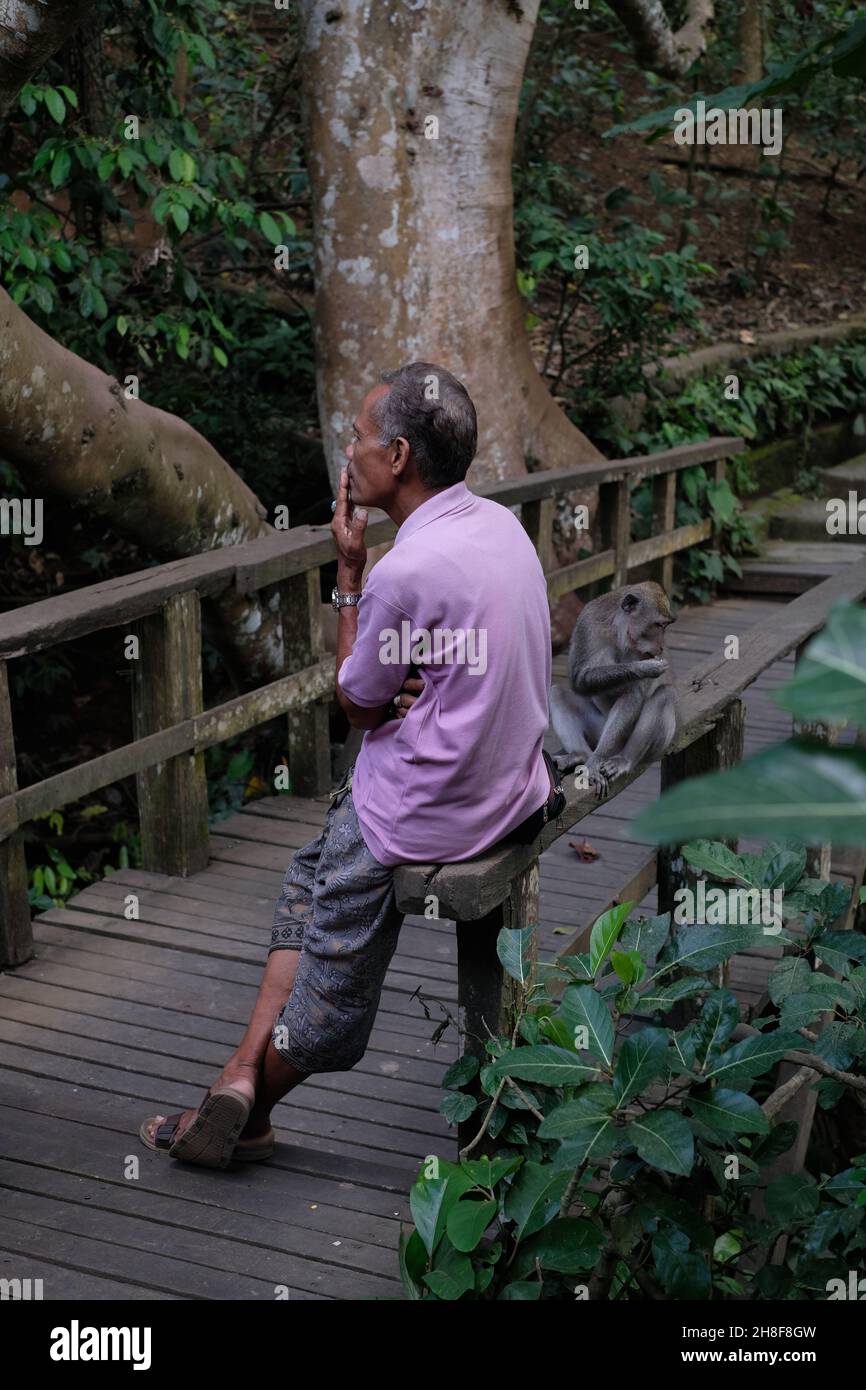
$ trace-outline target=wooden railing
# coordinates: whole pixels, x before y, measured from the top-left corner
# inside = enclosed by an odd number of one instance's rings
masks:
[[[510,1032],[513,987],[497,955],[496,941],[502,927],[522,928],[539,922],[539,855],[600,805],[593,791],[575,789],[575,778],[564,778],[568,804],[558,823],[549,825],[532,846],[497,846],[472,861],[442,865],[403,865],[394,870],[398,908],[404,913],[423,912],[434,897],[438,917],[455,921],[458,956],[458,1005],[463,1049],[485,1060],[484,1043],[489,1034]],[[697,665],[677,683],[682,720],[676,742],[661,763],[661,789],[704,773],[730,766],[742,758],[745,716],[742,694],[769,667],[794,651],[799,655],[808,639],[824,626],[829,609],[839,601],[857,602],[866,598],[866,560],[851,565],[778,610],[770,627],[759,625],[741,637],[738,660],[727,660],[720,651]],[[642,900],[658,884],[658,913],[670,911],[682,879],[677,872],[678,847],[651,851],[611,903]],[[592,923],[585,923],[558,954],[576,954],[586,949]],[[646,770],[638,767],[630,776],[619,779],[607,800],[618,795]],[[471,1123],[460,1129],[461,1144],[474,1132]]]
[[[242,545],[212,551],[38,602],[0,617],[0,965],[15,965],[31,957],[33,945],[21,827],[37,816],[82,798],[119,779],[136,775],[144,868],[183,876],[204,868],[208,859],[208,806],[203,751],[278,716],[288,715],[288,759],[294,793],[316,796],[330,783],[328,704],[334,689],[335,660],[323,651],[319,568],[334,560],[330,528],[305,526]],[[675,528],[677,478],[684,468],[710,464],[716,481],[724,476],[725,460],[745,447],[739,438],[721,438],[645,457],[543,472],[477,490],[506,506],[517,506],[546,571],[550,598],[609,579],[617,586],[642,566],[669,589],[674,553],[713,540],[711,520]],[[7,662],[113,626],[138,635],[142,660],[131,661],[134,741],[25,788],[18,788]],[[201,657],[201,601],[232,592],[267,596],[275,587],[280,591],[288,674],[212,709],[203,709]],[[512,889],[506,871],[525,885],[528,862],[494,858],[441,870],[399,870],[401,904],[417,903],[425,875],[435,875],[449,914],[464,923],[517,902],[524,887]],[[553,521],[557,499],[576,490],[600,489],[592,556],[553,570]],[[646,541],[630,541],[630,490],[645,477],[653,480],[653,536]],[[384,514],[373,512],[367,527],[368,546],[391,540],[396,528]],[[478,933],[479,951],[490,934]],[[461,930],[462,952],[469,950]]]

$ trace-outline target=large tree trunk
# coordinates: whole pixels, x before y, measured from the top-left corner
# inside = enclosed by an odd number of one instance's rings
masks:
[[[8,112],[23,85],[32,77],[75,30],[95,5],[95,0],[0,0],[0,123]]]
[[[0,288],[0,453],[13,464],[33,496],[53,496],[85,507],[158,554],[174,558],[256,538],[271,531],[262,504],[206,440],[182,420],[136,399],[127,399],[118,382],[49,338]],[[238,670],[257,680],[281,673],[283,656],[280,616],[276,602],[265,608],[255,596],[230,598],[216,605],[222,639],[236,652]]]
[[[415,358],[441,363],[464,380],[479,410],[480,441],[471,479],[478,482],[522,473],[530,460],[550,468],[603,457],[554,402],[532,361],[524,326],[526,308],[516,289],[512,212],[511,158],[519,92],[540,0],[429,0],[424,4],[392,0],[301,0],[309,165],[315,224],[318,390],[326,457],[334,484],[353,419],[364,395],[383,371]],[[438,139],[424,136],[428,117],[438,120]]]

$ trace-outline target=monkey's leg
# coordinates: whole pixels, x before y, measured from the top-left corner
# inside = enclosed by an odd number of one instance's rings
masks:
[[[631,766],[654,761],[663,755],[674,739],[677,726],[677,712],[675,696],[669,686],[661,686],[649,695],[623,750],[623,756]]]
[[[567,760],[557,759],[560,770],[566,770],[588,759],[601,731],[604,717],[590,698],[579,694],[564,686],[553,685],[549,695],[549,706],[551,719],[555,731],[570,756]],[[563,766],[563,760],[571,765],[567,768]]]
[[[631,764],[624,753],[632,732],[640,721],[645,703],[644,691],[639,687],[633,687],[623,692],[612,705],[593,753],[587,764],[588,774],[596,786],[598,798],[608,795],[610,781],[630,770]]]

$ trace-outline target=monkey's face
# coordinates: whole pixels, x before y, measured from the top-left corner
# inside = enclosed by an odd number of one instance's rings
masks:
[[[673,622],[667,598],[660,586],[653,584],[627,589],[620,605],[621,613],[625,629],[625,647],[638,659],[657,658],[664,654],[665,630]]]

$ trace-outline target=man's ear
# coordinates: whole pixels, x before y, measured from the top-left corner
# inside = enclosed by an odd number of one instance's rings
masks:
[[[411,452],[409,442],[405,437],[399,436],[392,443],[392,471],[396,477],[401,475],[407,468]]]
[[[628,593],[623,598],[621,602],[621,609],[627,613],[633,611],[638,605],[640,601],[639,596],[632,593]]]

